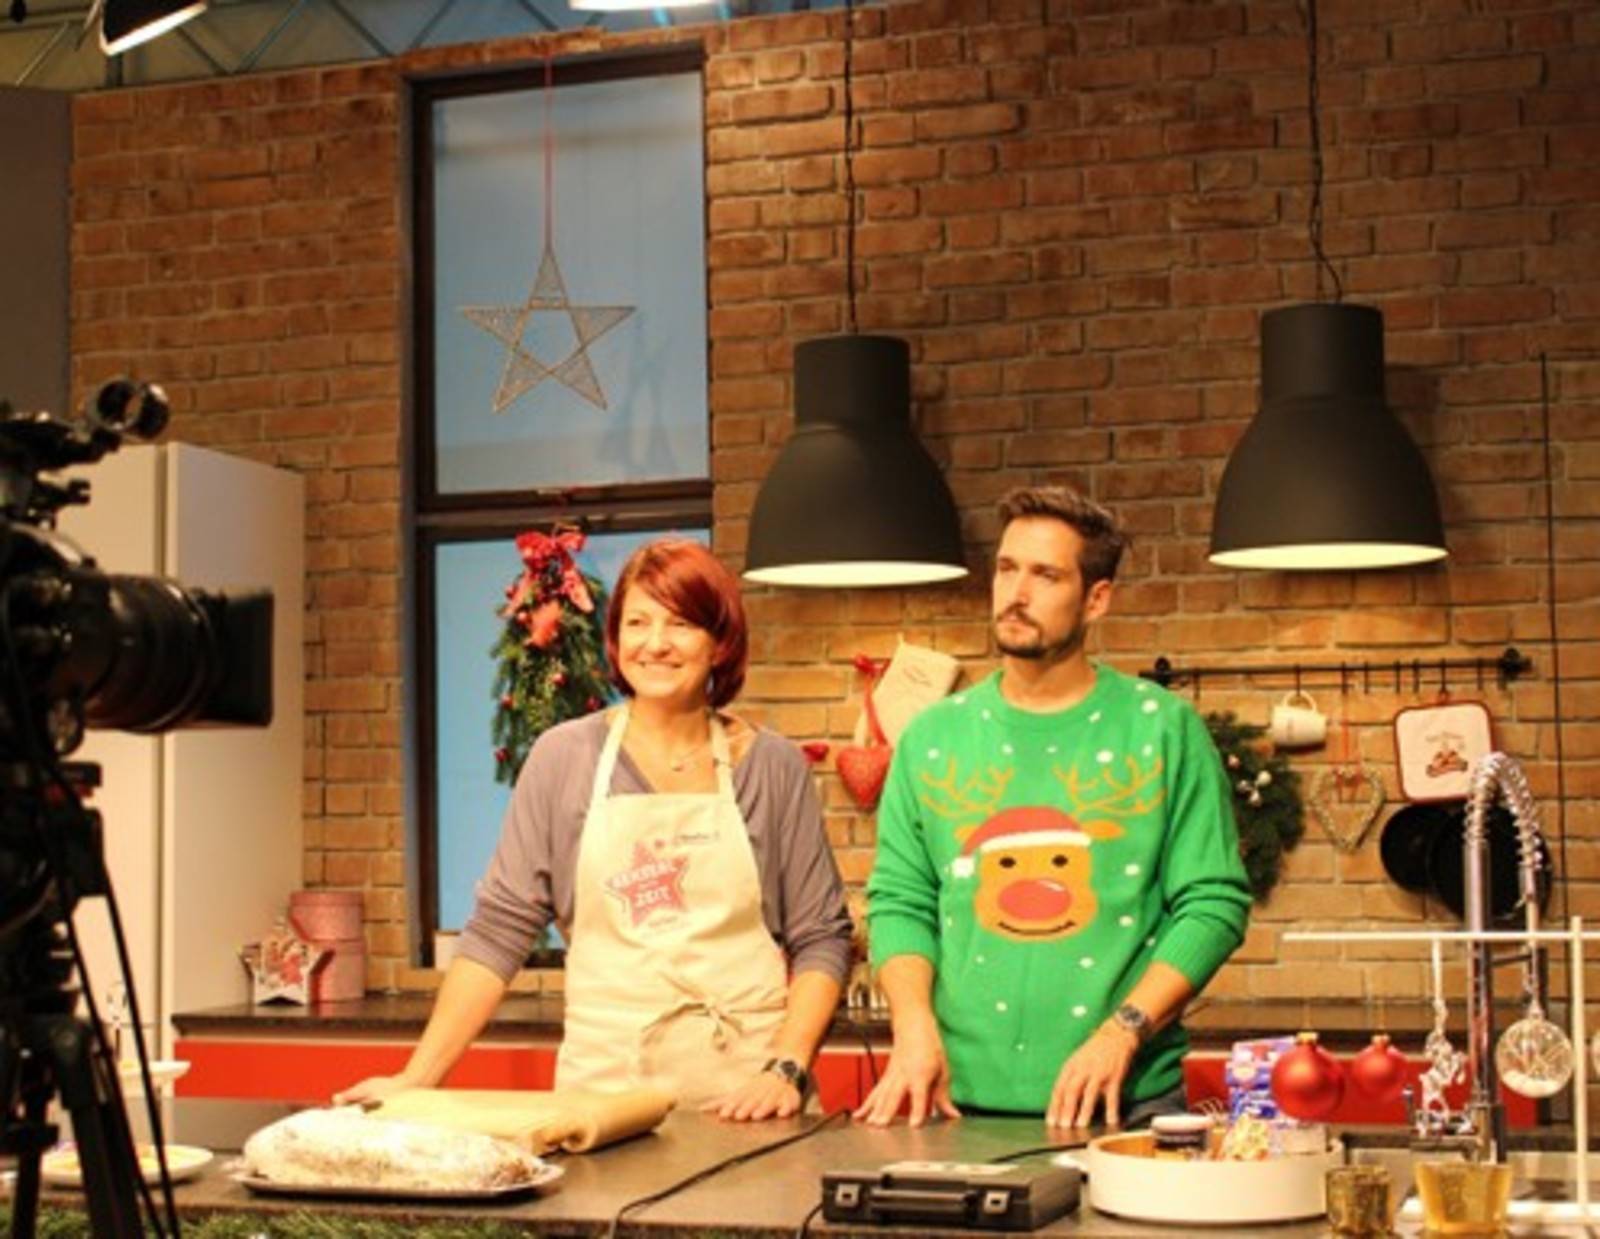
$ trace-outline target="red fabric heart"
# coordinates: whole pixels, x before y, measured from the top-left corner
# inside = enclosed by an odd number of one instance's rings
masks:
[[[861,809],[871,811],[876,808],[888,773],[892,752],[888,745],[876,745],[868,747],[847,746],[840,749],[836,758],[836,768],[843,786]]]
[[[869,812],[876,809],[887,775],[893,751],[878,721],[872,697],[873,684],[882,671],[882,667],[864,656],[857,656],[856,666],[869,677],[863,697],[868,726],[869,746],[846,746],[841,748],[836,759],[836,769],[846,790],[861,809]]]

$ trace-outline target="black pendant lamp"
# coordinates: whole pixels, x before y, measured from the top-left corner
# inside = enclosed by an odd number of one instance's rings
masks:
[[[750,520],[744,577],[760,584],[812,587],[900,586],[951,581],[967,575],[957,509],[938,466],[917,437],[910,418],[910,355],[907,343],[897,337],[856,333],[855,266],[856,199],[853,172],[853,2],[845,0],[843,58],[846,318],[849,332],[801,342],[794,352],[795,427],[758,492]]]
[[[918,439],[910,421],[909,345],[892,336],[845,334],[807,340],[795,347],[795,427],[760,489],[751,518],[744,577],[754,582],[777,585],[825,587],[919,584],[953,580],[966,575],[958,513],[938,466]]]
[[[1213,515],[1210,561],[1232,568],[1293,570],[1389,568],[1437,561],[1447,554],[1437,496],[1429,470],[1413,440],[1386,404],[1382,313],[1372,307],[1342,304],[1342,285],[1322,246],[1322,158],[1318,102],[1317,0],[1307,0],[1306,19],[1311,180],[1309,237],[1314,258],[1317,301],[1269,311],[1261,323],[1261,408],[1224,468]],[[1334,286],[1333,303],[1322,301],[1324,271]]]
[[[1267,312],[1261,326],[1261,407],[1224,469],[1213,518],[1210,561],[1224,567],[1266,569],[1340,569],[1396,567],[1436,561],[1447,555],[1436,490],[1427,466],[1413,439],[1385,403],[1382,316],[1375,308],[1352,304],[1307,303]]]
[[[117,55],[154,38],[198,15],[207,8],[208,0],[104,0],[101,15],[101,46],[106,55]]]

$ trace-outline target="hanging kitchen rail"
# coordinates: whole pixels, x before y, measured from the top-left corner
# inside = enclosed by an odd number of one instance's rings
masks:
[[[1163,655],[1157,658],[1152,667],[1141,670],[1138,675],[1166,687],[1189,685],[1197,696],[1205,678],[1277,678],[1292,679],[1295,687],[1337,685],[1345,692],[1358,680],[1364,693],[1371,693],[1374,681],[1381,686],[1388,680],[1399,693],[1409,681],[1413,693],[1431,689],[1449,691],[1453,673],[1469,672],[1475,675],[1477,688],[1484,688],[1486,674],[1493,673],[1499,688],[1534,671],[1532,660],[1513,647],[1508,647],[1496,657],[1423,658],[1329,662],[1286,662],[1201,666],[1176,664]]]

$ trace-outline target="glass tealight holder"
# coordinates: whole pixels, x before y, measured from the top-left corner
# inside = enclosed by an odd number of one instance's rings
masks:
[[[1498,1236],[1504,1232],[1513,1181],[1513,1170],[1508,1164],[1459,1161],[1420,1161],[1413,1164],[1416,1183],[1422,1205],[1425,1234],[1445,1236]]]
[[[1385,1167],[1374,1165],[1348,1165],[1330,1168],[1325,1175],[1326,1214],[1332,1233],[1339,1236],[1380,1237],[1390,1233],[1395,1210],[1391,1176]]]

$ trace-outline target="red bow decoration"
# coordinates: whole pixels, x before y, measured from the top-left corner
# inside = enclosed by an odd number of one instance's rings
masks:
[[[562,597],[584,614],[594,610],[593,598],[573,557],[585,545],[586,535],[580,528],[559,527],[550,535],[532,529],[517,536],[515,542],[524,565],[524,572],[506,591],[507,602],[500,612],[502,618],[516,617],[529,632],[524,644],[539,649],[548,648],[559,636]]]
[[[870,812],[876,809],[887,775],[893,751],[878,721],[872,698],[872,690],[887,663],[858,654],[854,661],[857,670],[868,678],[863,697],[869,731],[868,746],[846,746],[841,748],[836,759],[836,767],[845,789],[862,810]]]

